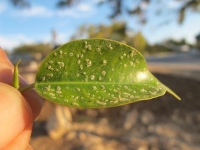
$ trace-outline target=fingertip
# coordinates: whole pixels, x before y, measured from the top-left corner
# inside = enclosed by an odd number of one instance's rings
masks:
[[[0,83],[0,96],[1,94],[0,101],[0,112],[1,110],[0,117],[0,134],[0,149],[5,146],[7,145],[25,129],[31,124],[33,120],[32,113],[31,109],[29,105],[19,91],[13,88],[13,87],[3,83]],[[31,133],[31,126],[29,129]]]

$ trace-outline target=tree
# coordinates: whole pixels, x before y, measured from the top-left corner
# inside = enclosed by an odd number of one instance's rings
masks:
[[[180,46],[183,45],[189,45],[186,41],[185,39],[177,40],[170,39],[166,41],[165,40],[166,45]]]
[[[93,25],[83,25],[80,27],[79,28],[75,34],[72,38],[73,39],[77,39],[82,37],[97,38],[108,38],[119,41],[123,41],[126,38],[127,34],[126,36],[127,27],[125,22],[115,22],[110,25],[107,25],[101,24],[97,26]]]
[[[196,37],[196,46],[200,51],[200,35],[199,33]]]
[[[147,42],[145,38],[142,34],[141,32],[136,33],[132,35],[128,35],[127,32],[128,31],[127,26],[125,22],[114,22],[110,25],[106,25],[102,24],[97,26],[92,25],[86,26],[84,25],[80,27],[72,38],[73,39],[79,39],[80,37],[93,38],[104,38],[116,40],[120,42],[122,42],[134,47],[142,53],[146,50]]]
[[[49,54],[52,50],[51,46],[48,44],[32,44],[30,45],[22,45],[18,47],[14,48],[13,53],[32,53],[30,54],[40,53],[45,56]]]
[[[146,8],[151,6],[154,5],[153,9],[150,11],[152,11],[158,15],[158,16],[163,14],[164,16],[163,12],[167,11],[169,13],[170,10],[166,10],[168,9],[163,6],[162,2],[164,2],[164,0],[132,0],[132,5],[135,6],[131,8],[128,6],[126,4],[127,1],[123,0],[100,0],[97,3],[98,6],[105,4],[111,7],[112,12],[109,17],[111,18],[115,18],[125,12],[126,13],[130,15],[137,16],[142,24],[149,20],[146,18]],[[191,10],[196,11],[194,12],[199,12],[200,2],[200,0],[172,0],[175,2],[180,4],[180,8],[176,8],[175,13],[178,12],[178,22],[181,23],[184,21],[186,11]],[[77,4],[79,2],[84,0],[57,0],[57,6],[60,7],[69,7]],[[16,6],[21,7],[30,7],[30,0],[10,0],[11,3]],[[166,15],[165,13],[165,17],[166,19]]]
[[[133,43],[133,45],[132,43],[133,47],[140,51],[142,53],[144,53],[145,50],[147,45],[147,42],[145,38],[142,34],[143,33],[139,32],[137,33],[132,37],[134,38],[131,38]]]
[[[19,7],[29,7],[30,5],[30,4],[28,0],[10,0],[10,1],[14,6]]]

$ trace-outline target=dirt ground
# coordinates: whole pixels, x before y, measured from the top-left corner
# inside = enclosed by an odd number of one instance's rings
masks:
[[[200,148],[200,81],[183,77],[179,77],[165,74],[155,74],[156,77],[162,82],[168,86],[178,94],[183,99],[180,101],[176,100],[175,98],[168,94],[152,100],[139,102],[119,107],[106,109],[71,109],[73,120],[73,128],[60,139],[58,140],[53,140],[50,138],[45,130],[45,119],[37,121],[34,124],[33,131],[30,143],[35,150],[199,150]],[[49,113],[41,114],[47,118],[55,105],[49,103],[48,106],[43,108]]]

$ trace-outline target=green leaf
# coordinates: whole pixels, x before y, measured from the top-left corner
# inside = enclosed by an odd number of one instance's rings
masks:
[[[53,102],[63,105],[75,107],[86,108],[112,107],[126,104],[142,100],[148,100],[163,95],[167,91],[168,91],[177,98],[180,99],[177,95],[164,85],[161,83],[147,70],[146,63],[143,57],[138,51],[131,47],[118,42],[106,39],[82,39],[84,40],[73,41],[63,45],[51,53],[42,63],[37,73],[35,87],[36,91],[45,98]]]

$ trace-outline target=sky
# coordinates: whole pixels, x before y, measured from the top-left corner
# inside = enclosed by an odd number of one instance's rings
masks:
[[[48,43],[52,42],[52,31],[53,29],[57,31],[57,40],[58,44],[62,44],[67,42],[70,40],[71,36],[75,34],[77,30],[77,28],[84,24],[96,24],[94,25],[103,24],[110,24],[111,20],[107,16],[111,14],[111,8],[106,5],[102,5],[101,7],[97,7],[96,3],[100,0],[84,0],[77,4],[73,7],[65,9],[60,9],[56,8],[56,4],[57,0],[30,0],[31,4],[31,8],[21,9],[14,7],[10,4],[8,0],[0,0],[0,46],[4,49],[11,51],[13,48],[23,44],[44,43]],[[200,33],[200,13],[195,13],[189,12],[186,14],[186,18],[183,24],[179,25],[177,21],[177,15],[173,15],[173,11],[180,6],[173,0],[167,0],[164,5],[172,11],[166,13],[166,17],[172,20],[171,22],[165,25],[159,25],[166,21],[163,16],[161,17],[157,17],[149,10],[156,9],[154,8],[147,8],[144,4],[142,8],[145,9],[146,15],[148,18],[148,22],[144,25],[139,24],[138,18],[126,15],[125,13],[118,17],[117,20],[125,20],[127,23],[130,30],[130,33],[134,32],[141,31],[147,40],[150,44],[154,44],[170,38],[176,39],[178,40],[184,38],[190,43],[195,43],[195,36]],[[126,0],[127,4],[133,7],[131,3],[132,0]]]

